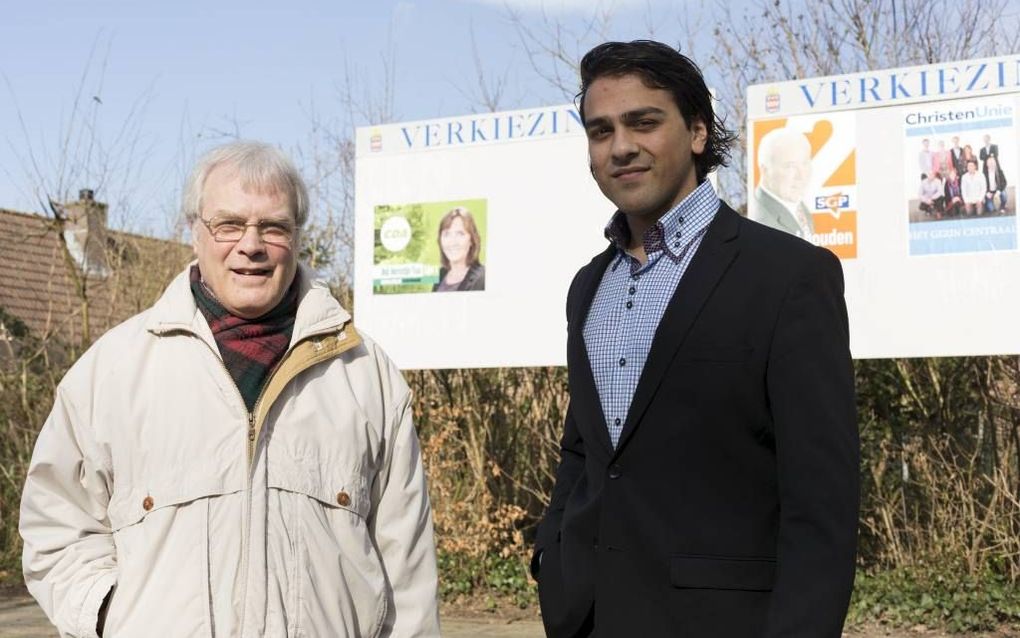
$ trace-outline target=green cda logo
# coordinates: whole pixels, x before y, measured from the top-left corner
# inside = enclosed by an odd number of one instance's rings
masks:
[[[405,217],[398,215],[394,215],[384,221],[380,230],[380,239],[382,244],[385,249],[391,252],[400,252],[407,246],[411,239],[412,235],[412,230],[408,221]]]

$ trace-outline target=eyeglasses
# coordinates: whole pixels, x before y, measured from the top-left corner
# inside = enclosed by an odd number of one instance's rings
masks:
[[[209,221],[198,217],[216,242],[225,243],[237,242],[242,239],[248,227],[255,227],[260,239],[263,243],[284,246],[290,246],[295,234],[295,228],[293,224],[284,221],[266,220],[260,220],[256,222],[245,222],[232,218],[223,218],[215,217]]]

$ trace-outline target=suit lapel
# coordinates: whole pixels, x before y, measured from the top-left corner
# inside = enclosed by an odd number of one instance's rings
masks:
[[[583,335],[586,320],[603,275],[616,253],[616,249],[611,245],[602,253],[593,259],[578,282],[574,302],[568,310],[570,330],[568,334],[567,355],[568,370],[570,381],[571,404],[578,424],[591,424],[599,441],[611,455],[613,449],[593,375]]]
[[[641,419],[662,381],[665,373],[705,303],[738,252],[739,215],[722,202],[706,235],[678,285],[657,328],[616,449],[621,450]]]

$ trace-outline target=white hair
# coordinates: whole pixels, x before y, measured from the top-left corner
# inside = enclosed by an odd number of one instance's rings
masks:
[[[212,148],[199,159],[186,182],[182,200],[182,214],[190,225],[200,216],[204,185],[211,172],[220,165],[235,168],[243,188],[258,191],[280,191],[289,197],[295,222],[300,229],[307,219],[309,205],[307,187],[294,165],[282,151],[266,143],[254,141],[236,141]]]
[[[810,143],[804,134],[793,129],[784,127],[782,128],[774,129],[765,134],[759,143],[758,150],[758,162],[759,166],[767,166],[771,165],[776,148],[785,144],[798,140],[810,148]]]

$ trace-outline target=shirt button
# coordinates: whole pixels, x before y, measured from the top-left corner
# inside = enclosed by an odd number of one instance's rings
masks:
[[[676,239],[681,237],[681,233],[682,232],[678,231],[675,234]]]
[[[631,309],[633,305],[633,302],[629,300],[626,303],[626,307],[627,309]]]
[[[349,495],[346,491],[340,491],[337,495],[337,502],[340,506],[345,507],[349,506],[351,502],[351,499]]]
[[[626,365],[626,359],[623,357],[621,357],[618,362],[621,367]]]
[[[678,222],[682,224],[685,220],[683,216],[679,216],[678,218]]]
[[[154,501],[151,496],[147,496],[143,499],[142,506],[145,511],[151,511],[154,505]]]
[[[631,286],[628,291],[629,294],[631,295],[635,294],[636,290],[637,289],[633,286]]]
[[[614,422],[614,425],[618,426],[621,424],[621,420],[620,418],[616,418]]]

